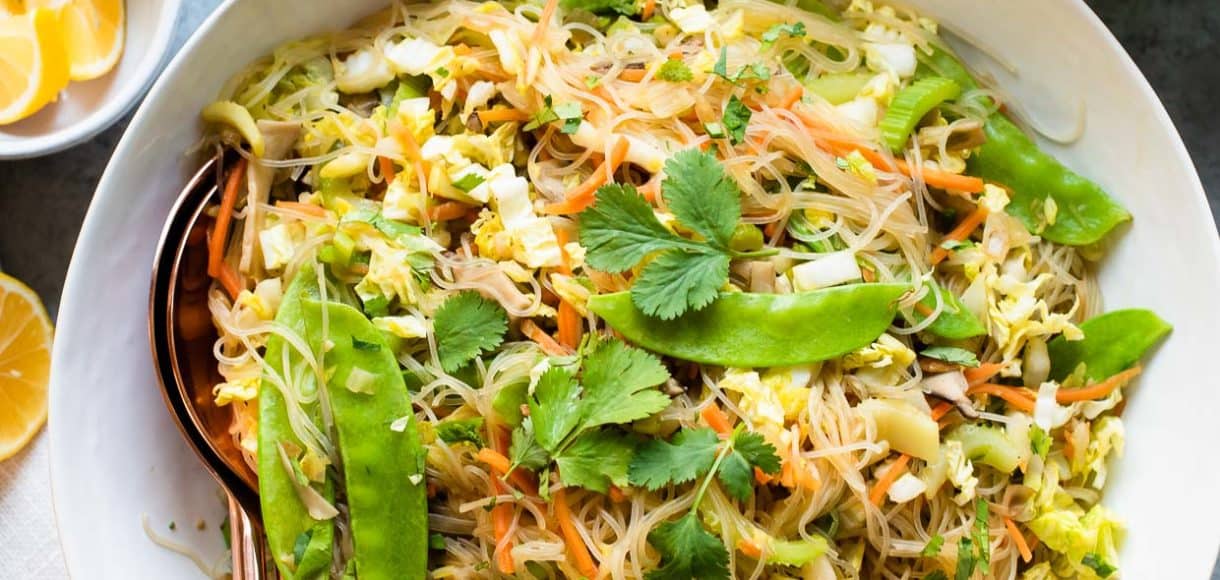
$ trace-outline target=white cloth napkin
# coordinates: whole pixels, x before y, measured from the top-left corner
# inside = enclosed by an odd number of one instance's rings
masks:
[[[27,580],[57,580],[68,578],[57,534],[51,496],[49,465],[49,439],[44,429],[22,452],[0,463],[0,578],[19,578]]]

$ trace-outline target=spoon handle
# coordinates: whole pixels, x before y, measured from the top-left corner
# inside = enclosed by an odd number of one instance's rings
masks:
[[[229,514],[232,562],[232,580],[271,580],[275,577],[266,573],[264,567],[266,563],[264,551],[265,544],[262,531],[259,525],[249,517],[236,500],[230,494],[229,499]]]

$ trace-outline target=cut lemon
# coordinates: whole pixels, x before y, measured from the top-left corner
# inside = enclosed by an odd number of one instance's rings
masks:
[[[62,4],[64,29],[68,44],[70,64],[70,78],[75,81],[87,80],[99,77],[110,71],[119,60],[123,50],[125,33],[123,0],[69,0]]]
[[[53,328],[50,320],[36,293],[20,282],[0,272],[0,461],[19,452],[40,429],[47,417],[48,386]]]
[[[39,8],[25,14],[0,16],[0,126],[29,116],[57,98],[58,93],[68,84],[70,70],[66,42],[60,22],[60,16],[55,10]]]

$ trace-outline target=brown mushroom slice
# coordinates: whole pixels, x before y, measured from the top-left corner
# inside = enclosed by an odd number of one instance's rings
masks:
[[[925,376],[922,383],[924,392],[953,403],[964,416],[971,419],[977,419],[979,415],[966,394],[969,384],[961,370]]]

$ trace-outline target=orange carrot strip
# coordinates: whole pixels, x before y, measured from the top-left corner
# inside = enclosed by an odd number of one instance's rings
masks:
[[[720,435],[728,435],[732,433],[733,429],[731,422],[725,413],[714,403],[706,406],[701,412],[701,416],[708,425]]]
[[[978,384],[989,380],[999,373],[1003,366],[1001,363],[982,363],[977,367],[964,369],[963,373],[969,385]]]
[[[1120,372],[1098,383],[1086,387],[1066,390],[1058,390],[1056,398],[1057,402],[1065,404],[1082,401],[1094,400],[1106,397],[1117,388],[1142,372],[1141,367],[1137,366]]]
[[[754,467],[754,477],[756,481],[761,485],[766,485],[775,479],[772,476],[766,473],[759,467]]]
[[[597,577],[598,569],[575,525],[566,497],[566,492],[562,487],[553,493],[553,503],[558,521],[565,543],[581,574],[590,579]]]
[[[1027,412],[1033,412],[1035,405],[1035,399],[1023,388],[1001,385],[990,383],[984,383],[969,387],[967,395],[982,394],[997,396],[1003,399],[1015,408]]]
[[[379,169],[384,181],[388,184],[394,180],[396,176],[396,172],[394,168],[393,163],[389,158],[379,155],[378,160]]]
[[[536,46],[540,45],[546,34],[547,29],[558,6],[558,0],[547,0],[541,13],[534,33],[532,39],[532,44]]]
[[[899,159],[890,160],[877,151],[846,141],[824,139],[819,142],[823,147],[840,156],[849,154],[854,151],[859,153],[873,166],[883,170],[895,169],[900,173],[910,176],[914,173],[912,168],[905,160]],[[969,193],[977,193],[983,190],[983,180],[976,177],[960,175],[926,167],[920,167],[921,173],[926,184],[937,188],[961,191]],[[798,113],[802,120],[809,124],[805,117]]]
[[[433,221],[448,221],[457,219],[467,214],[471,207],[458,202],[446,202],[428,208],[428,216]]]
[[[988,214],[988,210],[984,206],[979,206],[973,211],[961,220],[954,229],[944,236],[944,240],[949,240],[962,241],[969,237],[973,231],[979,227],[984,221]],[[948,250],[938,245],[934,250],[931,256],[932,265],[938,264],[948,257]]]
[[[641,10],[641,19],[644,21],[651,19],[655,10],[656,0],[645,0]]]
[[[579,347],[582,330],[581,318],[573,306],[566,301],[561,299],[559,305],[557,315],[557,339],[560,344],[570,349],[574,349]]]
[[[625,493],[618,486],[611,484],[608,491],[608,495],[613,503],[623,503],[628,499]]]
[[[1033,556],[1024,536],[1017,527],[1015,523],[1011,518],[1005,517],[1004,521],[1008,532],[1023,561],[1027,563],[1031,561]]]
[[[240,158],[235,167],[231,169],[225,185],[212,234],[208,242],[209,249],[208,256],[208,274],[213,277],[219,277],[224,257],[224,251],[242,177],[246,173],[247,162],[246,158]]]
[[[511,461],[501,453],[491,448],[483,448],[476,454],[475,458],[489,466],[496,477],[501,477],[507,473],[509,480],[523,493],[530,496],[538,496],[537,485],[529,477],[527,473],[519,469],[513,469],[510,473]]]
[[[404,125],[396,121],[391,121],[389,128],[392,135],[403,147],[405,156],[410,160],[417,161],[422,158],[419,144],[410,130]]]
[[[217,277],[221,284],[229,295],[234,301],[244,288],[237,273],[232,266],[227,263],[222,262],[219,269]]]
[[[513,543],[508,534],[512,521],[514,510],[513,504],[508,503],[498,503],[492,509],[491,514],[495,544],[495,551],[496,565],[502,573],[511,575],[515,573],[515,563],[511,554]],[[493,447],[490,451],[504,459],[504,463],[508,463],[502,452],[507,450],[509,446],[509,438],[506,430],[489,425],[488,429],[490,442]],[[510,489],[499,479],[504,473],[489,463],[492,473],[490,480],[491,494],[498,495],[508,493]],[[500,463],[496,458],[489,456],[491,460]]]
[[[911,456],[902,453],[881,478],[870,492],[869,497],[870,502],[875,506],[880,506],[885,496],[889,489],[897,479],[907,471],[907,465]]]
[[[932,408],[931,413],[931,417],[934,421],[938,421],[952,409],[953,405],[947,401],[942,401]]]
[[[778,105],[778,108],[789,109],[803,98],[804,87],[798,84],[795,88],[786,94],[781,100]]]
[[[540,345],[547,354],[559,356],[570,354],[572,352],[563,346],[539,327],[531,320],[528,319],[521,322],[520,329],[524,335]]]
[[[737,543],[737,549],[743,554],[757,560],[762,558],[762,549],[757,543],[750,539],[742,538]]]
[[[321,218],[325,218],[329,215],[324,207],[306,203],[278,200],[275,204],[277,208],[293,211]]]
[[[620,138],[611,149],[609,157],[587,178],[567,195],[565,201],[545,206],[544,212],[554,214],[568,214],[582,211],[594,202],[597,189],[608,181],[608,175],[612,175],[626,158],[629,148],[629,141],[625,138]]]
[[[497,107],[491,109],[481,110],[477,112],[480,122],[485,125],[497,122],[521,122],[528,121],[531,117],[528,112],[516,109],[501,107]]]
[[[629,82],[639,82],[643,80],[647,72],[646,69],[625,69],[619,73],[618,79]]]

